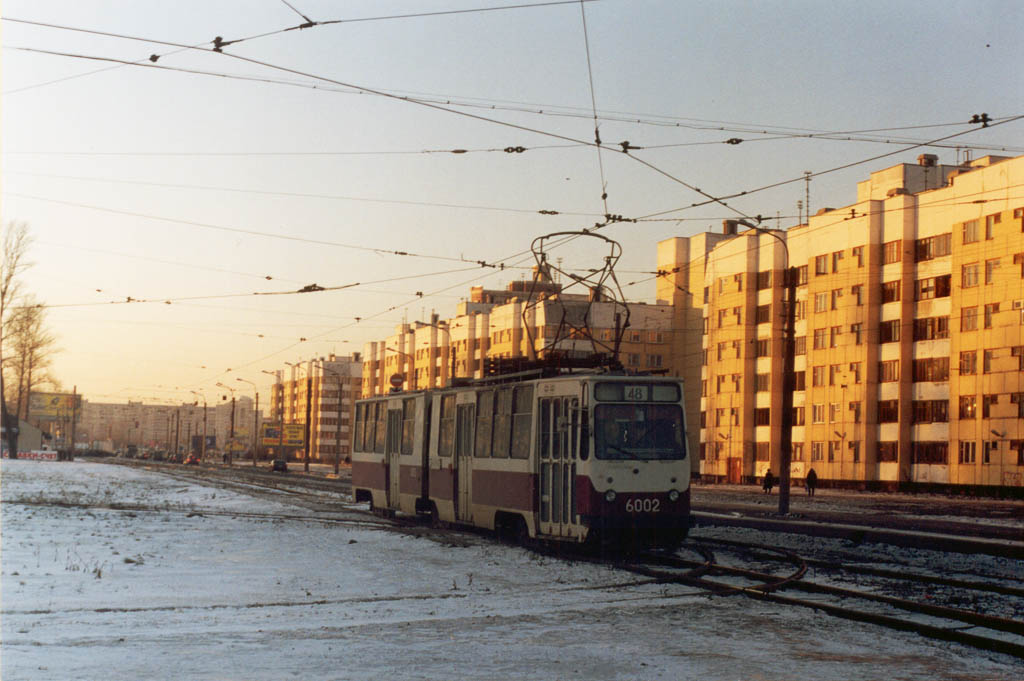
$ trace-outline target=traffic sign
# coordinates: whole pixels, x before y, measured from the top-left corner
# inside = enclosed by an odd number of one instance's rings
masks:
[[[392,387],[397,388],[401,388],[403,384],[404,380],[404,376],[400,373],[392,374],[389,380]]]

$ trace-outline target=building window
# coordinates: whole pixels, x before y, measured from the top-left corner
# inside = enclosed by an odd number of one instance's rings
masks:
[[[812,386],[816,387],[825,386],[825,366],[816,366],[812,367]]]
[[[961,309],[961,320],[960,331],[972,331],[977,329],[977,307],[965,307]]]
[[[1024,393],[1012,393],[1010,396],[1010,404],[1017,404],[1016,414],[1017,418],[1024,418]]]
[[[1000,259],[997,258],[993,259],[985,260],[985,285],[994,284],[996,271],[1000,265]]]
[[[878,462],[896,462],[898,459],[898,441],[889,441],[887,442],[878,442]]]
[[[886,282],[882,284],[881,291],[882,303],[898,302],[900,299],[900,281],[896,280],[897,281]]]
[[[837,251],[832,253],[832,272],[836,274],[839,270],[839,262],[843,259],[844,255],[843,251]]]
[[[973,419],[977,417],[977,403],[976,396],[961,396],[959,400],[959,419]]]
[[[756,374],[755,379],[755,392],[766,392],[770,390],[770,374],[766,373],[762,373],[760,374]]]
[[[948,297],[950,294],[951,275],[944,275],[915,281],[915,300],[924,300],[936,298]]]
[[[853,377],[854,384],[858,384],[861,383],[861,362],[851,362],[849,365],[849,370]]]
[[[994,357],[994,350],[983,350],[982,354],[983,356],[983,363],[982,372],[987,374],[992,372],[992,361]]]
[[[864,267],[864,257],[863,259],[864,247],[862,246],[857,246],[852,249],[852,255],[857,261],[857,267]]]
[[[742,317],[742,308],[738,306],[733,308],[734,322],[737,326],[741,323]]]
[[[771,321],[770,305],[759,305],[756,309],[756,324],[765,323]]]
[[[829,299],[829,293],[816,293],[814,297],[814,309],[815,313],[820,313],[828,311]]]
[[[992,394],[990,395],[983,395],[982,418],[991,418],[991,406],[998,404],[998,394]]]
[[[839,380],[842,375],[842,370],[841,365],[829,365],[829,385],[832,386],[837,385]]]
[[[796,356],[805,355],[806,353],[806,336],[802,336],[794,339],[794,353]]]
[[[817,442],[811,442],[811,461],[824,461],[824,442],[819,441]]]
[[[979,265],[976,263],[969,263],[962,266],[962,288],[969,288],[977,286],[979,282],[978,276],[979,274]]]
[[[982,444],[984,445],[983,459],[982,464],[991,464],[992,454],[998,454],[998,441],[986,441]]]
[[[948,400],[920,400],[912,402],[913,416],[912,423],[943,423],[948,422]]]
[[[663,366],[663,356],[659,354],[651,354],[647,356],[647,366],[650,368],[659,368]]]
[[[999,303],[991,303],[984,306],[983,317],[984,328],[989,329],[993,327],[993,322],[995,314],[999,312]]]
[[[943,465],[948,464],[948,442],[926,442],[913,442],[912,449],[913,464],[938,464]]]
[[[878,414],[877,423],[883,423],[898,422],[899,414],[899,400],[882,400],[878,401]]]
[[[828,255],[821,255],[815,257],[815,275],[823,275],[828,274]]]
[[[805,425],[805,407],[794,407],[792,413],[793,426],[801,426]]]
[[[841,441],[832,440],[828,442],[828,462],[834,462],[837,454],[841,455]]]
[[[851,294],[854,298],[856,306],[863,306],[863,285],[858,284],[851,287]]]
[[[791,461],[802,461],[804,454],[804,449],[802,441],[801,443],[792,443],[792,448]]]
[[[977,373],[977,358],[976,351],[960,352],[960,357],[959,372],[961,376],[966,375],[973,375]]]
[[[756,408],[754,414],[756,426],[765,426],[770,425],[770,408]]]
[[[860,462],[860,441],[850,441],[849,446],[851,450],[852,460],[855,464]]]
[[[935,357],[937,358],[917,359],[913,360],[913,382],[940,382],[949,380],[949,357]]]
[[[794,390],[798,391],[802,391],[806,389],[806,371],[799,371],[794,374],[795,379],[795,383]]]
[[[738,273],[733,275],[733,279],[737,287],[737,291],[743,291],[743,273]]]
[[[756,341],[756,357],[766,357],[770,356],[770,349],[771,341],[768,339],[760,339]]]
[[[799,267],[795,268],[797,280],[796,283],[798,285],[806,285],[808,282],[808,265],[804,265]]]
[[[821,424],[825,422],[825,406],[822,402],[822,404],[816,404],[812,405],[812,423],[817,424]]]
[[[771,271],[757,272],[757,281],[756,285],[758,290],[767,289],[771,287]]]
[[[962,243],[965,244],[977,242],[979,239],[979,224],[978,220],[970,220],[962,224]]]
[[[1016,346],[1011,348],[1011,356],[1018,358],[1017,359],[1017,369],[1023,371],[1024,371],[1024,346]]]
[[[920,239],[915,242],[915,260],[919,262],[931,260],[938,257],[950,255],[951,251],[951,233]]]
[[[854,323],[856,324],[851,324],[850,329],[851,333],[854,337],[854,345],[862,345],[862,333],[863,323]]]
[[[932,317],[930,318],[920,318],[914,320],[914,340],[919,341],[949,338],[948,317]]]
[[[900,338],[900,319],[882,322],[880,323],[879,332],[879,343],[899,342]]]
[[[879,382],[894,382],[899,380],[899,360],[879,361]]]
[[[829,423],[832,424],[839,422],[841,419],[841,403],[829,403]]]
[[[960,464],[968,464],[975,463],[976,457],[976,442],[959,441],[959,455],[958,460]]]
[[[899,262],[901,261],[902,249],[902,244],[901,240],[884,243],[883,252],[883,264],[887,264]]]
[[[995,225],[1001,223],[1001,215],[997,213],[985,217],[985,239],[990,240],[994,238],[995,234]]]
[[[843,292],[841,288],[837,289],[832,289],[830,297],[830,310],[837,310],[839,306],[839,300],[842,296]]]
[[[861,423],[861,401],[852,401],[848,403],[848,407],[852,415],[851,417],[854,424]]]
[[[757,461],[770,461],[770,444],[766,442],[756,442],[755,455]]]
[[[817,350],[826,348],[827,336],[827,329],[823,328],[819,329],[815,329],[813,337],[813,349]]]

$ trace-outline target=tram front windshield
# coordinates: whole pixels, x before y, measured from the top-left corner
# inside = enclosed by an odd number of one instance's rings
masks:
[[[594,428],[596,457],[600,459],[641,460],[668,460],[685,458],[686,454],[683,435],[682,409],[676,404],[601,404],[596,407]]]

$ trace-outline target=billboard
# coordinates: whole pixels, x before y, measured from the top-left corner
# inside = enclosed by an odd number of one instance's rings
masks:
[[[281,423],[265,422],[261,424],[260,440],[261,446],[268,447],[281,445]]]
[[[303,447],[305,443],[305,424],[285,424],[283,427],[283,446],[298,447]]]
[[[47,421],[57,421],[71,418],[73,412],[79,419],[81,412],[81,395],[72,394],[31,392],[29,396],[29,411],[28,416],[29,420],[38,422]]]

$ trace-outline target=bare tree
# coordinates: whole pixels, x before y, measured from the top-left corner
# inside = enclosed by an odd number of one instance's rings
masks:
[[[11,317],[17,308],[15,301],[19,298],[22,288],[21,275],[31,264],[25,259],[31,241],[26,223],[9,222],[0,227],[2,231],[0,261],[0,368],[6,363],[5,345],[11,330]],[[18,420],[8,412],[6,391],[3,376],[4,371],[0,371],[0,416],[7,442],[10,458],[17,458],[18,434],[17,430]]]
[[[39,386],[53,382],[47,372],[51,362],[52,354],[56,348],[56,339],[45,326],[45,309],[30,296],[26,296],[19,307],[13,310],[9,318],[8,357],[10,365],[9,371],[16,385],[15,413],[20,419],[28,420],[29,396]]]

